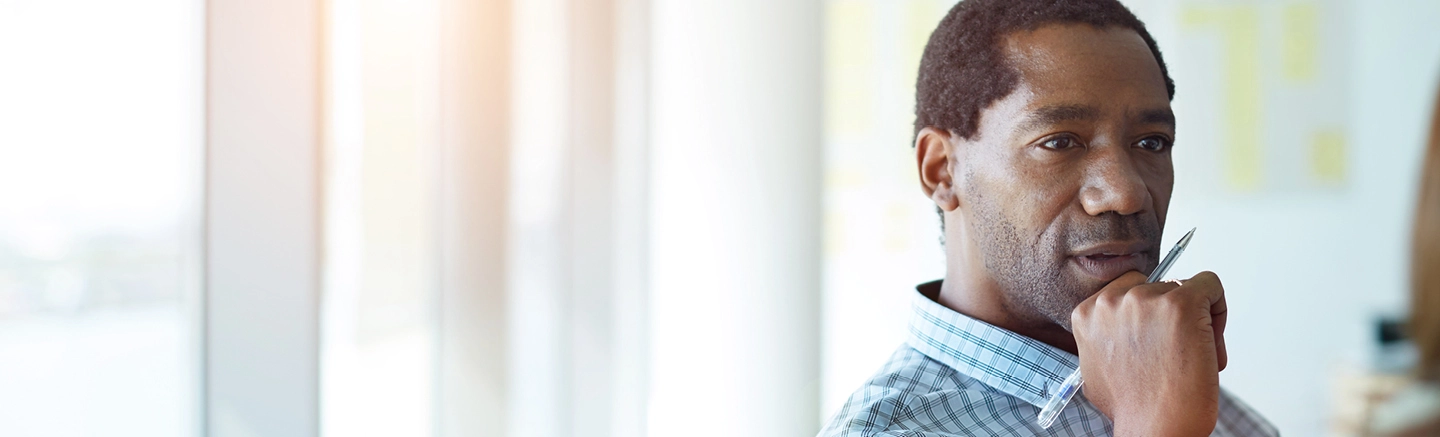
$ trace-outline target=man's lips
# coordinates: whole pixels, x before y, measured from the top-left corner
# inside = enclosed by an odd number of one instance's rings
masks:
[[[1091,246],[1075,252],[1070,258],[1082,272],[1097,279],[1108,282],[1131,270],[1142,271],[1148,267],[1149,258],[1146,244],[1142,242],[1128,242],[1124,243],[1109,243]]]

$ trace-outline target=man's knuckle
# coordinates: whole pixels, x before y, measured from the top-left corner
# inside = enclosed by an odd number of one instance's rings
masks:
[[[1134,289],[1124,295],[1123,302],[1130,305],[1142,304],[1149,300],[1149,296],[1148,291],[1142,287]]]
[[[1121,306],[1125,297],[1129,293],[1125,293],[1116,291],[1108,291],[1101,294],[1096,300],[1096,305],[1101,308],[1112,309],[1117,308]]]

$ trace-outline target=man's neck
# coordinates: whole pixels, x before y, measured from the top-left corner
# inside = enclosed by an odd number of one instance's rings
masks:
[[[974,281],[948,273],[939,288],[938,293],[933,294],[937,303],[967,316],[1039,341],[1073,354],[1077,354],[1077,347],[1072,333],[1052,321],[1027,319],[1016,314],[1006,302],[998,286],[991,281]],[[928,296],[935,292],[926,292]]]

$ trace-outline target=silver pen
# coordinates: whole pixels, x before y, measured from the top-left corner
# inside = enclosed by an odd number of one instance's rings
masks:
[[[1049,428],[1058,417],[1060,413],[1084,384],[1084,379],[1078,367],[1072,374],[1063,381],[1053,397],[1049,399],[1038,415],[1037,422],[1043,428]],[[1188,245],[1196,229],[1192,228],[1189,232],[1185,234],[1162,260],[1147,278],[1147,283],[1157,282],[1164,276]]]

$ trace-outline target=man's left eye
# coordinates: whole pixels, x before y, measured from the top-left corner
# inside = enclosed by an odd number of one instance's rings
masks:
[[[1145,150],[1157,152],[1163,151],[1170,146],[1170,141],[1162,137],[1154,136],[1142,139],[1135,145],[1138,147]]]

